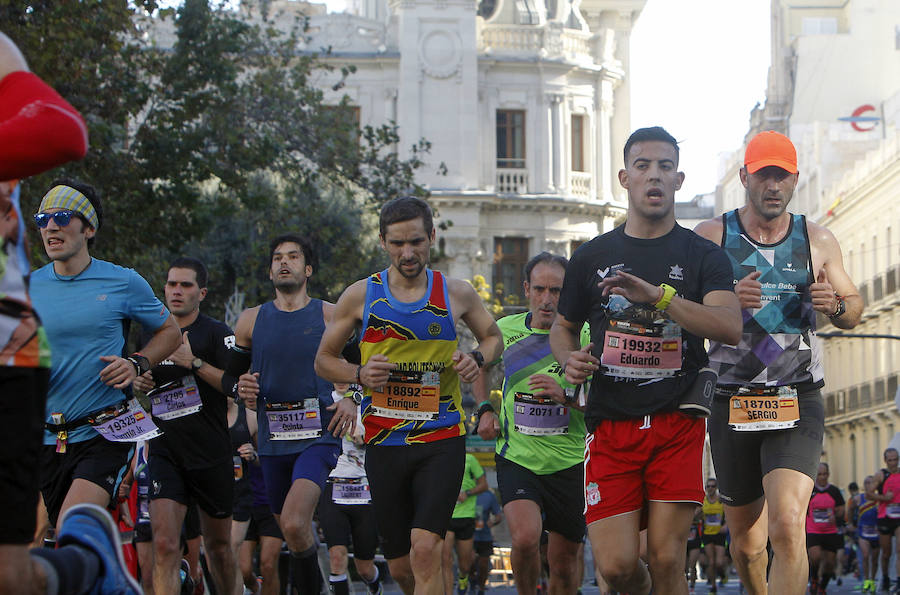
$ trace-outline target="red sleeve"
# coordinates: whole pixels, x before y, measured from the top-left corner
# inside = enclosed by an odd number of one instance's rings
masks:
[[[87,152],[88,140],[87,128],[80,114],[56,92],[31,72],[19,71],[9,74],[0,81],[0,180],[18,179],[33,175],[70,161],[83,158]]]

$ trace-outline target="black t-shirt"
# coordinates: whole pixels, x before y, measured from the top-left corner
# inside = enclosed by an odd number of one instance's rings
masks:
[[[623,225],[579,247],[573,255],[567,269],[558,309],[567,321],[580,325],[587,320],[590,324],[593,355],[601,360],[608,326],[624,338],[624,344],[633,339],[631,351],[622,350],[615,334],[610,337],[606,362],[622,362],[623,368],[603,365],[592,379],[585,420],[590,431],[603,419],[621,420],[641,417],[655,412],[675,410],[679,397],[695,379],[697,371],[709,363],[702,339],[685,331],[650,305],[632,304],[622,296],[603,296],[598,284],[608,275],[624,270],[654,285],[665,283],[675,288],[680,297],[700,303],[709,291],[733,291],[731,266],[726,255],[719,246],[676,224],[668,234],[655,239],[642,239],[626,236]],[[677,341],[682,344],[678,363]],[[626,377],[627,374],[646,375],[642,377]]]
[[[211,386],[189,369],[174,365],[171,361],[165,360],[151,370],[156,387],[193,375],[199,392],[202,408],[197,412],[169,420],[154,417],[154,421],[165,433],[152,440],[151,456],[158,453],[167,456],[187,469],[203,469],[231,460],[231,441],[228,430],[226,414],[227,410],[226,396],[216,387]],[[193,323],[180,330],[187,333],[194,356],[217,368],[224,368],[229,347],[234,340],[233,332],[223,323],[201,313]]]

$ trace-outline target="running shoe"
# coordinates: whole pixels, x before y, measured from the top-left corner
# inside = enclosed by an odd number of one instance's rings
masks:
[[[59,523],[60,529],[57,534],[58,547],[74,544],[90,550],[96,554],[100,561],[101,569],[92,591],[104,595],[139,595],[143,592],[139,584],[130,574],[125,563],[119,531],[111,516],[102,508],[94,504],[85,503],[75,505],[66,511]]]
[[[181,584],[181,588],[180,595],[193,595],[195,586],[190,571],[190,565],[186,559],[182,559],[180,564],[179,573]]]

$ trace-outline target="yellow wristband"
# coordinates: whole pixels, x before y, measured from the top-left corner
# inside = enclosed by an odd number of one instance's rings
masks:
[[[670,304],[672,299],[676,294],[676,288],[664,283],[659,286],[663,289],[663,294],[659,301],[654,304],[654,306],[657,310],[662,311],[666,310]]]

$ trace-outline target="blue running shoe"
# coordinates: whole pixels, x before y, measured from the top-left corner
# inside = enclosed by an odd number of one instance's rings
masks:
[[[98,557],[101,563],[101,569],[92,592],[101,595],[141,595],[142,591],[138,582],[130,575],[125,564],[118,530],[111,516],[102,508],[94,504],[83,503],[71,507],[60,520],[57,535],[58,548],[73,544],[93,551]]]

